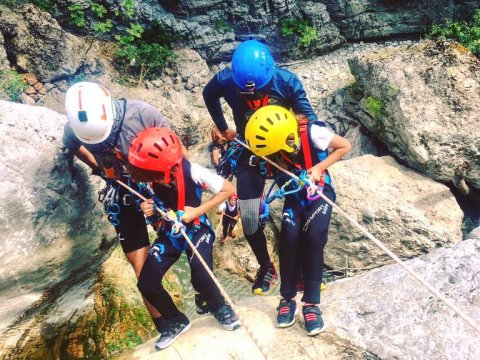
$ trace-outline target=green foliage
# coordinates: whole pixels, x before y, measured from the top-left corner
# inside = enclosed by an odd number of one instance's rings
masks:
[[[372,96],[368,96],[365,101],[366,107],[368,112],[372,114],[377,118],[381,116],[383,109],[383,102],[380,100]]]
[[[125,0],[123,3],[123,7],[125,11],[126,16],[130,19],[133,17],[134,13],[134,0]]]
[[[107,10],[103,5],[96,3],[92,2],[90,5],[90,8],[95,15],[99,18],[103,18],[107,12]]]
[[[42,10],[47,12],[53,14],[57,11],[57,5],[55,0],[28,0],[28,2],[33,4]]]
[[[480,9],[477,9],[470,22],[463,21],[457,22],[453,22],[449,20],[443,25],[433,25],[428,36],[433,39],[452,39],[457,41],[466,47],[475,54],[480,55]]]
[[[132,349],[138,346],[143,343],[143,340],[140,335],[132,330],[127,330],[127,332],[126,337],[121,339],[118,343],[111,343],[107,344],[107,349],[110,353],[114,353],[120,351],[122,351],[128,349]]]
[[[147,78],[152,78],[161,74],[165,68],[173,59],[173,53],[168,42],[166,42],[167,37],[164,31],[157,31],[150,29],[146,31],[138,24],[132,24],[128,30],[126,35],[120,35],[116,36],[117,44],[115,54],[118,63],[126,72],[135,74],[140,82]],[[159,26],[157,23],[154,28]]]
[[[220,19],[215,23],[215,27],[218,31],[223,32],[229,32],[233,30],[232,26],[224,19]]]
[[[281,22],[281,34],[284,36],[297,36],[300,47],[308,48],[311,44],[318,36],[317,31],[308,20],[304,19],[283,19]]]
[[[98,33],[108,33],[112,30],[113,26],[112,20],[111,19],[107,19],[106,21],[98,23],[94,25],[94,31]]]
[[[10,70],[0,70],[0,92],[4,93],[11,101],[19,101],[21,94],[27,90],[29,86],[24,80],[22,75],[14,71]]]
[[[85,10],[81,4],[77,3],[72,3],[72,4],[68,6],[69,14],[69,23],[75,25],[80,28],[86,27],[85,26]]]

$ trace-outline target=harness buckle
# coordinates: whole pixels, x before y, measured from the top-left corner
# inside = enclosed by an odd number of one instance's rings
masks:
[[[257,156],[253,155],[251,155],[249,159],[249,163],[248,161],[249,166],[256,167],[258,166],[258,163]]]
[[[131,199],[131,195],[129,194],[125,194],[123,197],[123,205],[126,206],[130,206],[132,204]]]

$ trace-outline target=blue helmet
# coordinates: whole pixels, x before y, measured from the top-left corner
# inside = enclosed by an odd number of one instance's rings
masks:
[[[269,83],[273,76],[275,65],[273,58],[267,46],[256,40],[249,40],[242,43],[236,48],[232,58],[233,79],[235,83],[240,89],[245,90],[252,91],[260,89]]]

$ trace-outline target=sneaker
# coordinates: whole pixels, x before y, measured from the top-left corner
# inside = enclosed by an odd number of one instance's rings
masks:
[[[288,327],[294,324],[298,310],[296,303],[294,299],[288,300],[282,298],[277,309],[278,312],[277,317],[277,324],[276,322],[277,327],[284,328]]]
[[[240,322],[230,306],[226,304],[225,303],[222,307],[213,313],[214,317],[218,320],[225,329],[228,330],[232,331],[240,327]]]
[[[164,349],[169,346],[176,341],[179,336],[187,331],[192,327],[188,319],[184,314],[180,314],[175,318],[167,320],[159,338],[155,344],[155,349],[160,350]]]
[[[224,245],[226,241],[227,238],[225,237],[224,236],[221,240],[221,245]]]
[[[318,334],[324,330],[325,326],[320,309],[315,305],[309,305],[307,306],[303,306],[302,311],[304,318],[305,323],[305,327],[309,336],[314,336]]]
[[[232,229],[229,234],[229,235],[231,238],[235,238],[236,236],[236,235],[233,229]]]
[[[196,313],[199,315],[207,314],[209,311],[206,301],[203,298],[199,293],[195,293],[194,298],[195,303],[196,307]]]
[[[275,266],[274,266],[273,261],[270,265],[261,267],[258,269],[252,289],[252,293],[256,295],[265,295],[269,294],[272,290],[278,276]]]

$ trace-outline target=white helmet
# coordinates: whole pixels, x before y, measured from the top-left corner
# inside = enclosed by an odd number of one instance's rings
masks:
[[[110,134],[115,116],[115,112],[112,99],[108,90],[100,84],[89,82],[80,82],[71,86],[66,93],[65,104],[66,113],[70,124],[76,136],[83,142],[89,144],[96,144],[105,140]]]

